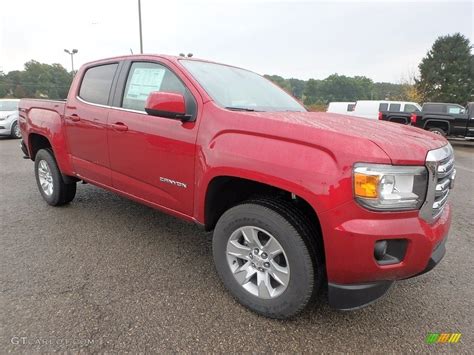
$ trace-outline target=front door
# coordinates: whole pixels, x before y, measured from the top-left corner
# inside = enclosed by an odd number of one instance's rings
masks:
[[[465,136],[469,120],[469,117],[464,108],[458,105],[447,105],[447,114],[453,118],[452,122],[453,122],[452,128],[450,134],[453,135],[460,135]]]
[[[148,115],[145,111],[145,102],[150,92],[155,91],[182,93],[186,99],[187,113],[196,118],[196,102],[190,91],[174,72],[164,65],[154,62],[134,62],[129,64],[127,77],[123,79],[123,90],[116,90],[123,92],[115,107],[110,108],[108,123],[108,131],[109,153],[113,187],[124,192],[169,209],[192,216],[193,207],[195,147],[197,132],[197,121],[189,122]]]

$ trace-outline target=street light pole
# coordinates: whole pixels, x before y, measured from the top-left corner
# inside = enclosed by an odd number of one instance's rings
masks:
[[[141,9],[141,0],[138,0],[138,7],[139,25],[139,29],[140,47],[140,53],[143,54],[143,48],[142,31],[142,26]]]
[[[72,51],[67,50],[69,49],[65,49],[63,50],[71,56],[71,71],[74,72],[74,62],[73,58],[74,54],[77,54],[78,52],[78,50],[76,49],[72,49]]]

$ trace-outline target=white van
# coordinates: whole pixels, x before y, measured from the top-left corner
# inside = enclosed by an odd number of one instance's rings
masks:
[[[403,112],[408,112],[408,113],[421,111],[421,106],[414,102],[393,101],[365,100],[357,101],[352,115],[354,116],[372,119],[378,119],[378,115],[380,111]]]
[[[326,112],[333,113],[343,114],[347,114],[350,115],[354,109],[356,102],[330,102]]]

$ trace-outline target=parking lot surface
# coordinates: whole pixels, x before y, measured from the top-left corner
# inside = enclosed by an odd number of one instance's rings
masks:
[[[18,140],[0,139],[0,352],[16,352],[80,350],[88,352],[164,352],[178,351],[219,352],[304,352],[409,352],[471,352],[474,345],[474,270],[473,266],[474,190],[474,145],[455,142],[457,181],[451,197],[454,213],[453,223],[444,260],[431,272],[417,278],[398,282],[385,298],[366,308],[351,312],[334,311],[328,307],[324,298],[293,320],[279,321],[263,318],[242,307],[225,291],[214,270],[211,251],[211,235],[195,226],[90,185],[79,185],[76,199],[68,206],[57,208],[47,206],[37,190],[31,161],[21,159]],[[461,342],[456,344],[424,344],[427,333],[462,333]]]

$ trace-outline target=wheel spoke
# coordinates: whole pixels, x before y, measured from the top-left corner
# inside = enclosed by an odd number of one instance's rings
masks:
[[[251,250],[250,248],[241,244],[236,240],[230,240],[227,246],[227,253],[242,259],[247,259],[249,254],[250,254]]]
[[[258,237],[258,230],[252,227],[245,227],[241,229],[242,234],[247,243],[252,247],[256,247],[260,249],[262,248],[262,245]]]
[[[270,278],[268,273],[266,272],[258,272],[257,276],[258,292],[258,296],[262,298],[271,298],[272,293],[273,289],[270,283]]]
[[[239,284],[242,285],[248,283],[256,271],[254,268],[250,267],[250,262],[246,262],[246,263],[237,268],[234,273],[234,276]]]
[[[41,160],[39,163],[38,168],[38,174],[39,182],[44,193],[49,196],[53,193],[53,189],[54,189],[52,176],[51,171],[48,164],[45,160]]]
[[[270,237],[270,238],[264,247],[265,252],[266,251],[270,258],[272,258],[279,254],[283,252],[282,248],[281,247],[274,237]]]
[[[288,285],[289,277],[288,269],[287,267],[283,267],[279,265],[274,261],[272,260],[270,263],[270,267],[269,272],[272,277],[283,286],[287,286]]]

